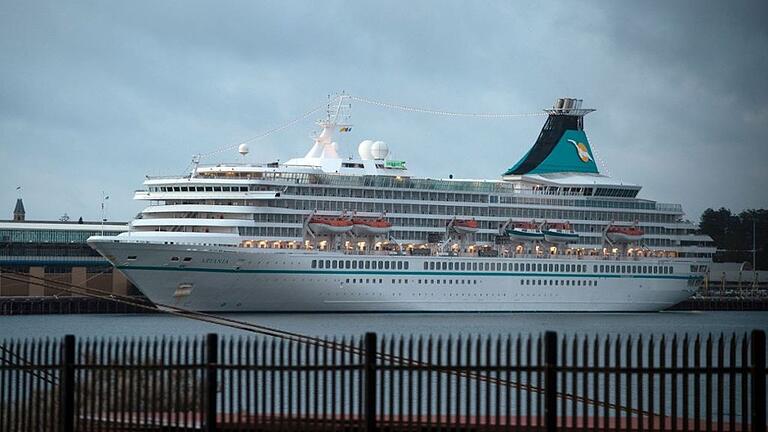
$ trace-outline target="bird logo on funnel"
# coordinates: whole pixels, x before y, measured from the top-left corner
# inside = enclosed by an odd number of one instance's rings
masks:
[[[586,163],[592,160],[592,158],[587,150],[586,146],[584,144],[571,139],[566,140],[575,146],[579,157],[582,161]]]

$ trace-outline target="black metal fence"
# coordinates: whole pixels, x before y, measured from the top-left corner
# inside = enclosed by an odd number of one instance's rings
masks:
[[[755,331],[748,335],[634,337],[626,336],[559,336],[551,332],[534,336],[466,337],[382,337],[370,333],[361,338],[297,340],[260,337],[195,338],[83,339],[4,341],[0,346],[0,431],[191,430],[549,430],[638,430],[765,431],[766,403],[765,332]]]

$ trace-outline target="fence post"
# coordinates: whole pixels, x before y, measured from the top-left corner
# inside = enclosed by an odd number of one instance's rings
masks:
[[[377,387],[376,378],[376,353],[377,337],[376,333],[370,332],[365,334],[365,347],[364,376],[365,394],[364,396],[365,408],[364,416],[365,420],[365,430],[368,432],[374,432],[376,429],[376,391]]]
[[[208,333],[206,340],[206,380],[204,405],[205,415],[205,432],[216,432],[217,400],[217,391],[218,387],[217,374],[218,352],[218,335],[214,333]]]
[[[764,330],[753,330],[751,336],[751,353],[752,367],[751,371],[752,391],[752,431],[766,431],[766,383],[765,379],[766,357],[765,351],[766,347],[766,336]]]
[[[74,401],[75,385],[74,381],[75,345],[75,335],[65,335],[63,340],[61,358],[62,364],[60,394],[60,406],[59,410],[60,422],[60,427],[63,432],[74,432],[74,420],[75,414]]]
[[[545,426],[547,432],[553,432],[557,431],[557,398],[558,386],[557,377],[557,364],[558,352],[557,333],[552,331],[546,331],[544,337],[544,346],[545,350],[544,355],[545,359],[544,368],[544,389],[545,393],[544,398],[544,408]]]

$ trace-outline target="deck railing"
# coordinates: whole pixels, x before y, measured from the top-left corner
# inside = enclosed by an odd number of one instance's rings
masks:
[[[765,331],[755,330],[750,335],[580,336],[561,337],[552,332],[532,336],[466,337],[380,337],[370,332],[362,338],[318,339],[310,343],[259,337],[218,337],[108,338],[22,340],[4,341],[0,346],[0,431],[186,430],[564,430],[674,430],[764,431],[766,410]]]

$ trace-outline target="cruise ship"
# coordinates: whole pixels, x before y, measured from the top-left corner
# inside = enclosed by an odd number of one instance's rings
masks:
[[[115,237],[91,237],[88,242],[154,302],[205,311],[334,312],[465,311],[660,311],[694,294],[715,250],[709,237],[697,234],[679,206],[638,197],[641,187],[616,180],[602,173],[584,130],[584,117],[595,110],[582,108],[582,99],[560,98],[542,114],[547,118],[535,143],[521,159],[495,179],[423,178],[412,176],[405,161],[390,159],[388,144],[375,139],[359,142],[355,157],[343,156],[337,140],[353,127],[348,120],[349,97],[340,96],[332,100],[307,153],[303,157],[260,164],[237,163],[203,164],[196,157],[188,174],[169,177],[148,177],[133,198],[148,204],[130,225],[130,230]],[[248,154],[247,145],[240,145],[239,153]]]

